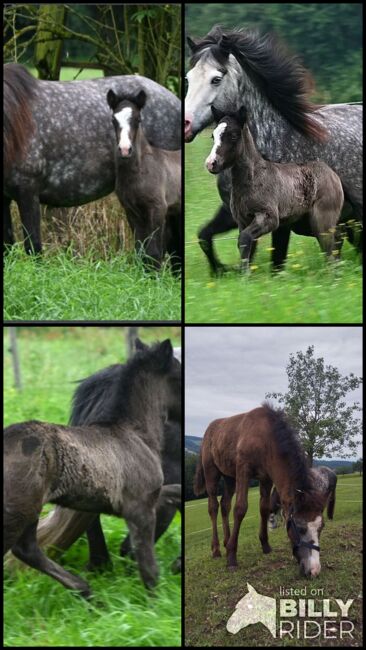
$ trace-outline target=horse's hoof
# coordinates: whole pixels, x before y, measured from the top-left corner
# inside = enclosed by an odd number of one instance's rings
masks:
[[[219,558],[223,555],[221,555],[221,551],[220,550],[216,550],[212,552],[212,558],[214,559]]]
[[[272,548],[268,545],[264,546],[262,548],[264,554],[270,554],[268,553],[272,552]]]
[[[234,572],[238,570],[238,566],[236,565],[231,565],[226,568],[231,572]]]

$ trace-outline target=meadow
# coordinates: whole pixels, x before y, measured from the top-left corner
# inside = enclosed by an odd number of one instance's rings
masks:
[[[160,570],[160,581],[154,594],[148,594],[143,586],[135,563],[129,559],[119,557],[119,545],[126,532],[125,521],[103,515],[102,524],[114,568],[104,573],[90,573],[85,567],[88,557],[86,538],[81,538],[62,556],[61,564],[72,572],[85,578],[90,584],[95,597],[87,603],[51,578],[29,568],[17,570],[5,567],[4,607],[4,647],[118,647],[141,646],[177,647],[181,645],[181,576],[172,574],[171,565],[180,551],[180,515],[176,515],[170,527],[155,546]],[[110,364],[123,361],[126,357],[125,327],[61,327],[18,327],[18,344],[23,388],[20,392],[14,386],[8,331],[5,327],[4,350],[4,413],[5,425],[30,419],[35,419],[67,424],[76,381]],[[139,327],[139,336],[147,343],[170,337],[175,346],[180,346],[180,327]]]
[[[168,258],[159,272],[147,272],[139,255],[134,252],[132,235],[121,206],[113,193],[104,199],[71,209],[53,209],[42,207],[41,229],[44,252],[41,259],[34,259],[24,253],[22,243],[23,238],[18,211],[14,202],[11,207],[17,244],[4,256],[4,320],[9,321],[78,320],[132,320],[177,321],[181,320],[181,280],[171,274]],[[79,76],[75,68],[64,68],[61,72],[61,80],[94,78],[102,75],[100,70],[83,70]]]
[[[259,488],[251,488],[248,495],[249,507],[241,527],[238,548],[238,571],[233,573],[227,571],[224,549],[222,543],[221,515],[219,515],[219,536],[221,544],[222,558],[212,559],[210,550],[211,538],[211,526],[207,508],[207,498],[185,502],[185,642],[187,646],[213,647],[314,646],[362,646],[362,547],[361,532],[362,510],[362,484],[360,475],[338,476],[334,521],[328,521],[325,515],[325,527],[320,538],[322,571],[316,580],[311,581],[300,576],[297,563],[292,557],[289,543],[284,526],[269,531],[269,541],[272,547],[272,553],[263,555],[258,537],[259,527]],[[226,631],[226,622],[233,612],[236,604],[247,592],[247,582],[262,595],[280,598],[280,587],[305,589],[308,598],[313,587],[318,594],[313,596],[318,609],[323,598],[329,598],[331,603],[336,599],[354,599],[348,619],[354,623],[354,639],[325,638],[307,639],[273,638],[262,624],[250,625],[233,635]],[[232,511],[229,518],[232,523]],[[337,621],[335,627],[340,628]]]
[[[233,268],[221,278],[211,277],[205,256],[198,245],[197,234],[200,227],[212,218],[221,203],[216,187],[216,178],[207,172],[203,164],[212,146],[210,128],[198,136],[192,143],[185,146],[185,315],[187,323],[198,323],[358,323],[362,322],[362,268],[359,254],[346,240],[343,246],[341,259],[337,264],[327,265],[316,239],[291,234],[287,264],[283,272],[273,275],[270,270],[271,240],[270,234],[260,239],[249,277],[238,274],[239,255],[237,247],[237,232],[233,230],[215,237],[215,247],[221,261]]]

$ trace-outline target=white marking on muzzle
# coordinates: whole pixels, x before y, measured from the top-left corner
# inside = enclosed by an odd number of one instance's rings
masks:
[[[132,108],[128,107],[124,107],[119,113],[114,114],[115,119],[118,121],[120,128],[120,137],[118,147],[122,156],[129,156],[132,145],[130,134],[130,122],[132,115]]]
[[[318,576],[321,570],[320,555],[319,551],[312,549],[311,550],[308,557],[304,562],[306,573],[310,573],[311,576],[314,577]],[[319,530],[321,523],[321,517],[317,516],[314,521],[308,522],[307,526],[308,530],[306,536],[306,540],[309,541],[312,539],[315,545],[319,546]]]
[[[221,143],[222,136],[228,124],[223,122],[218,125],[213,132],[214,144],[210,153],[205,162],[207,169],[216,161],[217,150]]]

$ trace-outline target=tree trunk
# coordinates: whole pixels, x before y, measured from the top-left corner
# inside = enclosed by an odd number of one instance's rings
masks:
[[[51,80],[59,80],[61,65],[61,60],[63,44],[63,39],[54,40],[54,28],[55,24],[61,27],[64,25],[66,14],[66,9],[64,5],[54,4],[46,4],[39,7],[39,15],[37,30],[37,41],[34,52],[34,64],[38,71],[40,79]],[[46,28],[49,21],[52,32]]]

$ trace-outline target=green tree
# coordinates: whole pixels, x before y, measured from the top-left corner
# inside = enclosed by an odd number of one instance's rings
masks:
[[[363,468],[363,458],[359,459],[354,463],[353,464],[353,470],[354,472],[358,471],[360,475],[361,476]]]
[[[346,457],[353,455],[358,442],[361,431],[361,424],[357,414],[361,409],[358,401],[348,405],[345,400],[349,392],[354,391],[362,383],[362,379],[352,373],[348,376],[342,376],[338,369],[330,365],[326,366],[322,357],[316,358],[314,354],[314,346],[309,346],[305,353],[299,351],[291,355],[286,370],[288,378],[288,391],[284,393],[267,393],[266,398],[276,399],[281,405],[289,416],[294,426],[299,432],[304,448],[308,455],[311,465],[315,457],[321,458],[325,455],[341,454]]]

